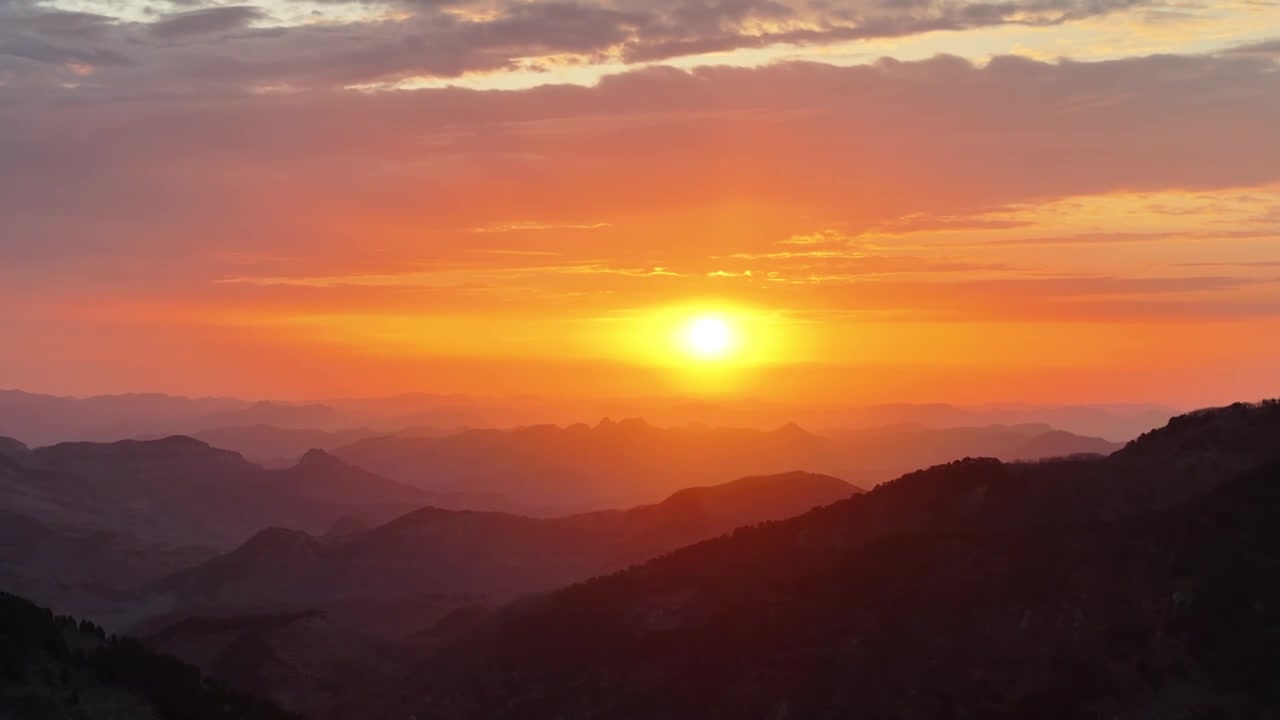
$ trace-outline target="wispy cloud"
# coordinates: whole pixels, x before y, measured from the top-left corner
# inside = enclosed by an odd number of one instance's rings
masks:
[[[533,221],[521,221],[517,222],[510,222],[487,226],[467,229],[472,233],[499,233],[534,232],[560,230],[596,230],[613,227],[608,223],[601,222],[581,224],[565,223],[553,223]]]

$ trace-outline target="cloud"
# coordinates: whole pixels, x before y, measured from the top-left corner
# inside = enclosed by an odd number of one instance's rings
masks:
[[[159,39],[172,40],[193,36],[222,33],[243,28],[255,21],[267,17],[265,12],[258,7],[242,5],[238,6],[220,6],[170,14],[149,25],[150,32]]]
[[[97,91],[130,94],[141,89],[221,92],[275,86],[327,89],[371,85],[424,77],[455,78],[470,73],[524,68],[534,70],[559,63],[643,63],[705,53],[783,45],[816,46],[842,42],[1011,25],[1051,26],[1145,5],[1151,0],[1009,0],[999,3],[942,0],[904,3],[875,0],[836,0],[820,3],[780,0],[596,0],[589,2],[546,0],[495,5],[479,0],[423,1],[373,2],[354,12],[348,4],[314,2],[310,15],[285,7],[272,27],[252,27],[268,17],[260,7],[241,5],[213,6],[156,16],[109,17],[62,10],[42,4],[10,1],[0,8],[0,45],[10,54],[49,63],[72,59],[120,69],[95,79]],[[207,42],[210,35],[220,36],[217,44]],[[43,76],[27,73],[32,82]]]
[[[1254,43],[1236,46],[1223,52],[1230,54],[1253,55],[1280,57],[1280,38],[1275,38]]]
[[[1258,316],[1275,306],[1277,287],[1254,278],[1207,277],[1171,262],[1265,261],[1266,214],[1277,205],[1280,74],[1268,59],[1233,55],[1048,63],[1003,56],[981,65],[950,57],[842,68],[804,62],[756,68],[645,69],[612,77],[593,87],[557,86],[506,92],[447,89],[381,93],[320,91],[281,95],[146,94],[122,99],[89,93],[36,94],[24,103],[0,103],[1,285],[35,298],[65,297],[72,308],[126,297],[145,307],[240,308],[244,313],[421,311],[555,316],[663,305],[706,296],[815,314],[848,308],[905,319],[1045,318],[1050,321],[1195,317]],[[1266,267],[1232,267],[1222,275],[1264,275]]]
[[[1280,181],[1280,146],[1273,141],[1280,122],[1280,76],[1272,62],[1255,57],[1156,57],[1096,63],[1048,63],[1003,56],[981,66],[951,57],[843,68],[803,63],[756,68],[648,69],[609,78],[595,87],[551,86],[509,93],[451,89],[390,93],[323,92],[202,98],[177,93],[126,99],[64,93],[0,103],[0,209],[10,225],[0,242],[11,262],[107,246],[157,254],[208,243],[220,249],[294,254],[308,245],[338,244],[353,233],[406,234],[392,244],[447,252],[469,228],[524,230],[531,250],[592,253],[591,247],[656,249],[642,264],[671,266],[681,255],[765,251],[781,239],[828,227],[850,236],[892,229],[967,230],[959,218],[1009,221],[982,215],[992,208],[1119,191],[1200,190],[1254,186]]]
[[[609,228],[610,224],[605,222],[574,224],[562,224],[534,221],[517,221],[496,225],[472,228],[468,231],[474,233],[503,233],[549,231],[554,230],[593,230]]]

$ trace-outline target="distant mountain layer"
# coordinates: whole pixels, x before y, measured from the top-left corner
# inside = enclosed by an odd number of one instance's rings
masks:
[[[306,403],[252,401],[229,398],[186,398],[155,394],[113,395],[79,399],[0,389],[0,436],[11,436],[33,446],[69,441],[97,441],[199,434],[211,429],[244,428],[266,425],[282,429],[348,433],[353,428],[371,428],[381,433],[398,433],[408,428],[513,427],[553,423],[565,424],[607,417],[644,417],[657,426],[701,425],[767,428],[793,421],[814,428],[867,428],[910,423],[936,428],[1042,423],[1077,434],[1126,440],[1164,423],[1175,411],[1155,406],[1010,406],[967,408],[941,404],[920,405],[904,404],[865,407],[793,405],[747,400],[710,404],[678,399],[583,401],[543,398],[501,398],[416,394],[370,399],[335,399]],[[245,453],[256,459],[281,458],[297,454],[259,455],[256,451]]]
[[[158,655],[135,640],[107,635],[93,623],[55,615],[15,595],[0,593],[0,717],[22,720],[61,720],[65,718],[139,720],[302,720],[267,701],[209,684],[195,668],[169,656]]]
[[[269,425],[254,425],[215,428],[194,433],[193,437],[216,447],[235,451],[256,462],[277,466],[292,465],[301,456],[311,449],[331,450],[363,440],[386,435],[382,432],[366,428],[330,431],[282,428]],[[407,437],[426,437],[447,434],[447,431],[436,431],[425,429],[416,429],[395,434]]]
[[[966,460],[909,475],[843,502],[683,549],[627,571],[523,602],[444,637],[425,650],[407,679],[390,679],[332,714],[349,718],[616,718],[670,720],[722,717],[1027,718],[1276,717],[1280,712],[1280,637],[1280,523],[1280,403],[1234,407],[1178,418],[1109,458],[1008,465],[995,460]]]
[[[317,608],[335,611],[371,606],[428,605],[444,597],[455,601],[438,605],[443,611],[467,598],[496,602],[527,592],[548,590],[617,569],[745,525],[786,517],[854,495],[859,490],[835,478],[803,472],[776,476],[745,478],[725,485],[684,490],[656,505],[551,519],[537,519],[496,513],[459,512],[426,507],[368,531],[319,537],[282,528],[263,531],[232,552],[153,584],[147,589],[153,606],[171,601],[175,613],[228,608],[262,609]],[[425,628],[435,617],[420,615],[420,627],[398,628],[400,635]],[[374,616],[362,624],[380,629],[389,616]]]
[[[197,547],[171,548],[143,542],[125,535],[101,531],[78,534],[57,531],[31,518],[0,510],[0,588],[55,605],[62,611],[107,619],[129,595],[129,590],[205,561],[215,554],[211,549]]]
[[[65,443],[33,451],[26,466],[10,461],[0,467],[0,506],[64,530],[111,530],[170,545],[201,544],[216,546],[238,543],[263,527],[277,525],[321,532],[341,516],[361,513],[383,520],[431,502],[432,496],[424,491],[347,465],[320,450],[306,455],[295,466],[282,470],[267,470],[230,451],[216,449],[191,438],[175,437],[150,442],[124,441],[109,444]]]
[[[306,454],[294,467],[269,471],[234,454],[185,437],[145,442],[126,441],[109,444],[70,443],[23,453],[6,443],[0,465],[0,586],[69,611],[92,614],[103,622],[119,620],[113,611],[129,606],[134,588],[209,558],[219,549],[232,548],[265,527],[286,526],[320,534],[344,517],[375,525],[435,501],[432,494],[349,466],[319,450]]]
[[[743,475],[781,473],[797,468],[838,476],[867,487],[914,469],[969,456],[991,456],[1012,460],[1091,453],[1108,454],[1122,445],[1038,426],[936,429],[908,425],[837,433],[832,437],[817,436],[791,423],[773,431],[727,428],[659,428],[637,418],[618,422],[605,421],[595,426],[534,426],[510,431],[472,430],[435,438],[377,437],[335,449],[333,453],[350,464],[440,493],[460,491],[499,494],[529,506],[608,507],[648,502],[689,485],[724,482]]]

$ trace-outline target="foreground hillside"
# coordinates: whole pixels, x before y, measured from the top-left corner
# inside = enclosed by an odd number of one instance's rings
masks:
[[[378,688],[380,717],[457,718],[949,718],[1260,718],[1280,713],[1280,529],[1280,404],[1235,407],[1179,418],[1110,459],[1007,466],[997,461],[965,461],[910,475],[868,493],[790,520],[767,524],[684,549],[628,571],[515,605],[466,631],[440,641],[410,677]],[[369,704],[351,703],[343,717],[369,717]]]
[[[188,618],[140,639],[150,647],[190,662],[218,681],[236,689],[271,699],[283,707],[307,717],[322,717],[335,704],[380,679],[399,675],[416,660],[414,643],[374,637],[353,630],[317,611],[297,611],[213,618]]]
[[[109,636],[92,623],[54,614],[16,596],[0,592],[0,717],[16,720],[290,720],[296,718],[270,702],[212,685],[195,668],[173,658],[153,653],[136,640]]]

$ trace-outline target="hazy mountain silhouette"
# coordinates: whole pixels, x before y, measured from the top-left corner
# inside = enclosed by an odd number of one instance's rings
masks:
[[[834,431],[830,435],[841,444],[841,452],[879,473],[891,472],[894,478],[905,472],[968,457],[992,457],[1006,461],[1029,460],[1080,455],[1109,455],[1125,446],[1102,438],[1082,436],[1054,429],[1042,422],[1012,426],[998,425],[979,427],[932,428],[915,424],[895,425],[857,430]]]
[[[270,425],[255,425],[244,427],[220,427],[194,433],[190,435],[212,446],[238,452],[252,461],[268,467],[285,467],[293,464],[308,450],[319,449],[328,451],[366,439],[391,435],[402,437],[441,437],[458,431],[419,427],[411,427],[391,433],[365,428],[360,428],[332,431],[281,428]]]
[[[524,503],[566,507],[608,507],[652,501],[685,486],[726,481],[745,475],[778,473],[797,468],[835,475],[867,487],[917,468],[972,455],[990,455],[1012,460],[1084,453],[1108,453],[1122,446],[1107,441],[1048,431],[1047,426],[1026,427],[937,430],[912,426],[845,432],[833,439],[812,434],[792,423],[770,432],[748,429],[691,427],[662,429],[637,418],[618,422],[606,420],[595,426],[534,426],[510,431],[473,430],[436,438],[372,438],[333,450],[334,454],[354,465],[437,492],[465,490],[499,493]]]
[[[235,454],[183,436],[153,441],[122,441],[108,444],[65,443],[32,451],[33,467],[10,466],[2,505],[57,527],[121,531],[143,539],[178,545],[193,544],[220,546],[237,543],[263,527],[277,525],[321,532],[343,515],[362,514],[381,521],[432,501],[430,493],[347,465],[319,450],[285,470],[267,470]]]
[[[267,401],[259,401],[246,408],[200,417],[200,423],[213,428],[270,426],[283,429],[304,429],[331,432],[353,427],[357,424],[352,416],[320,403],[302,404],[286,404]]]
[[[173,434],[188,424],[201,424],[197,419],[206,416],[241,410],[253,404],[247,401],[224,398],[195,399],[157,394],[136,394],[75,398],[35,394],[14,390],[0,390],[0,435],[16,437],[29,445],[41,445],[71,440],[116,440],[144,434]]]
[[[823,427],[868,428],[888,425],[913,423],[935,428],[972,427],[1042,423],[1064,431],[1091,436],[1101,436],[1113,441],[1124,441],[1162,425],[1177,412],[1172,409],[1153,405],[1119,406],[1068,406],[998,405],[978,407],[961,407],[945,404],[919,404],[897,403],[839,410],[831,413]]]
[[[438,642],[410,675],[334,712],[347,717],[490,718],[925,717],[1027,718],[1268,717],[1280,710],[1274,678],[1280,667],[1280,644],[1266,628],[1280,627],[1280,463],[1280,402],[1203,412],[1177,419],[1110,458],[1008,465],[995,460],[967,460],[907,475],[867,493],[781,522],[766,523],[671,553],[639,567],[512,606]]]
[[[117,624],[157,612],[138,603],[134,590],[143,584],[208,559],[219,549],[231,549],[264,527],[285,526],[321,533],[345,516],[375,525],[440,499],[429,493],[349,466],[319,450],[307,454],[293,468],[269,471],[232,452],[216,449],[190,438],[175,437],[151,442],[125,441],[111,444],[69,443],[30,451],[25,463],[12,459],[13,444],[0,460],[0,585],[42,602]]]
[[[358,534],[370,530],[371,526],[367,523],[357,518],[349,516],[344,516],[336,521],[324,534],[324,537],[340,537]]]
[[[0,510],[0,587],[70,612],[107,620],[129,596],[129,590],[209,559],[214,551],[200,547],[174,548],[142,542],[121,533],[97,532],[78,534],[59,532],[30,517]]]
[[[425,628],[446,611],[471,599],[494,603],[527,592],[548,590],[628,565],[751,523],[791,516],[804,510],[838,500],[860,491],[836,478],[799,472],[776,476],[744,478],[726,485],[683,490],[659,504],[622,511],[605,511],[552,519],[539,519],[489,512],[452,511],[426,507],[363,533],[319,537],[288,529],[265,529],[236,550],[152,584],[148,589],[154,608],[171,601],[174,613],[197,614],[211,610],[313,608],[330,610],[352,624],[400,635]],[[412,621],[418,625],[406,628],[399,623]]]
[[[31,463],[31,451],[24,443],[12,438],[0,436],[0,455],[21,464],[26,465]]]
[[[1072,433],[1124,441],[1164,423],[1175,411],[1157,406],[1077,406],[1049,407],[1025,405],[970,407],[901,404],[860,407],[787,404],[748,399],[713,404],[672,398],[643,398],[608,401],[585,401],[532,397],[489,398],[460,395],[409,394],[384,398],[335,399],[304,403],[217,398],[188,398],[154,394],[114,395],[80,399],[0,390],[0,435],[11,436],[33,446],[76,440],[104,442],[130,438],[146,439],[176,435],[197,435],[207,430],[270,425],[283,429],[304,429],[336,432],[365,427],[393,435],[406,428],[515,427],[552,423],[565,424],[603,417],[644,417],[662,427],[695,424],[722,427],[773,428],[792,420],[808,428],[867,428],[910,423],[936,428],[1043,423]],[[263,456],[248,451],[249,456],[266,460],[295,454]]]

